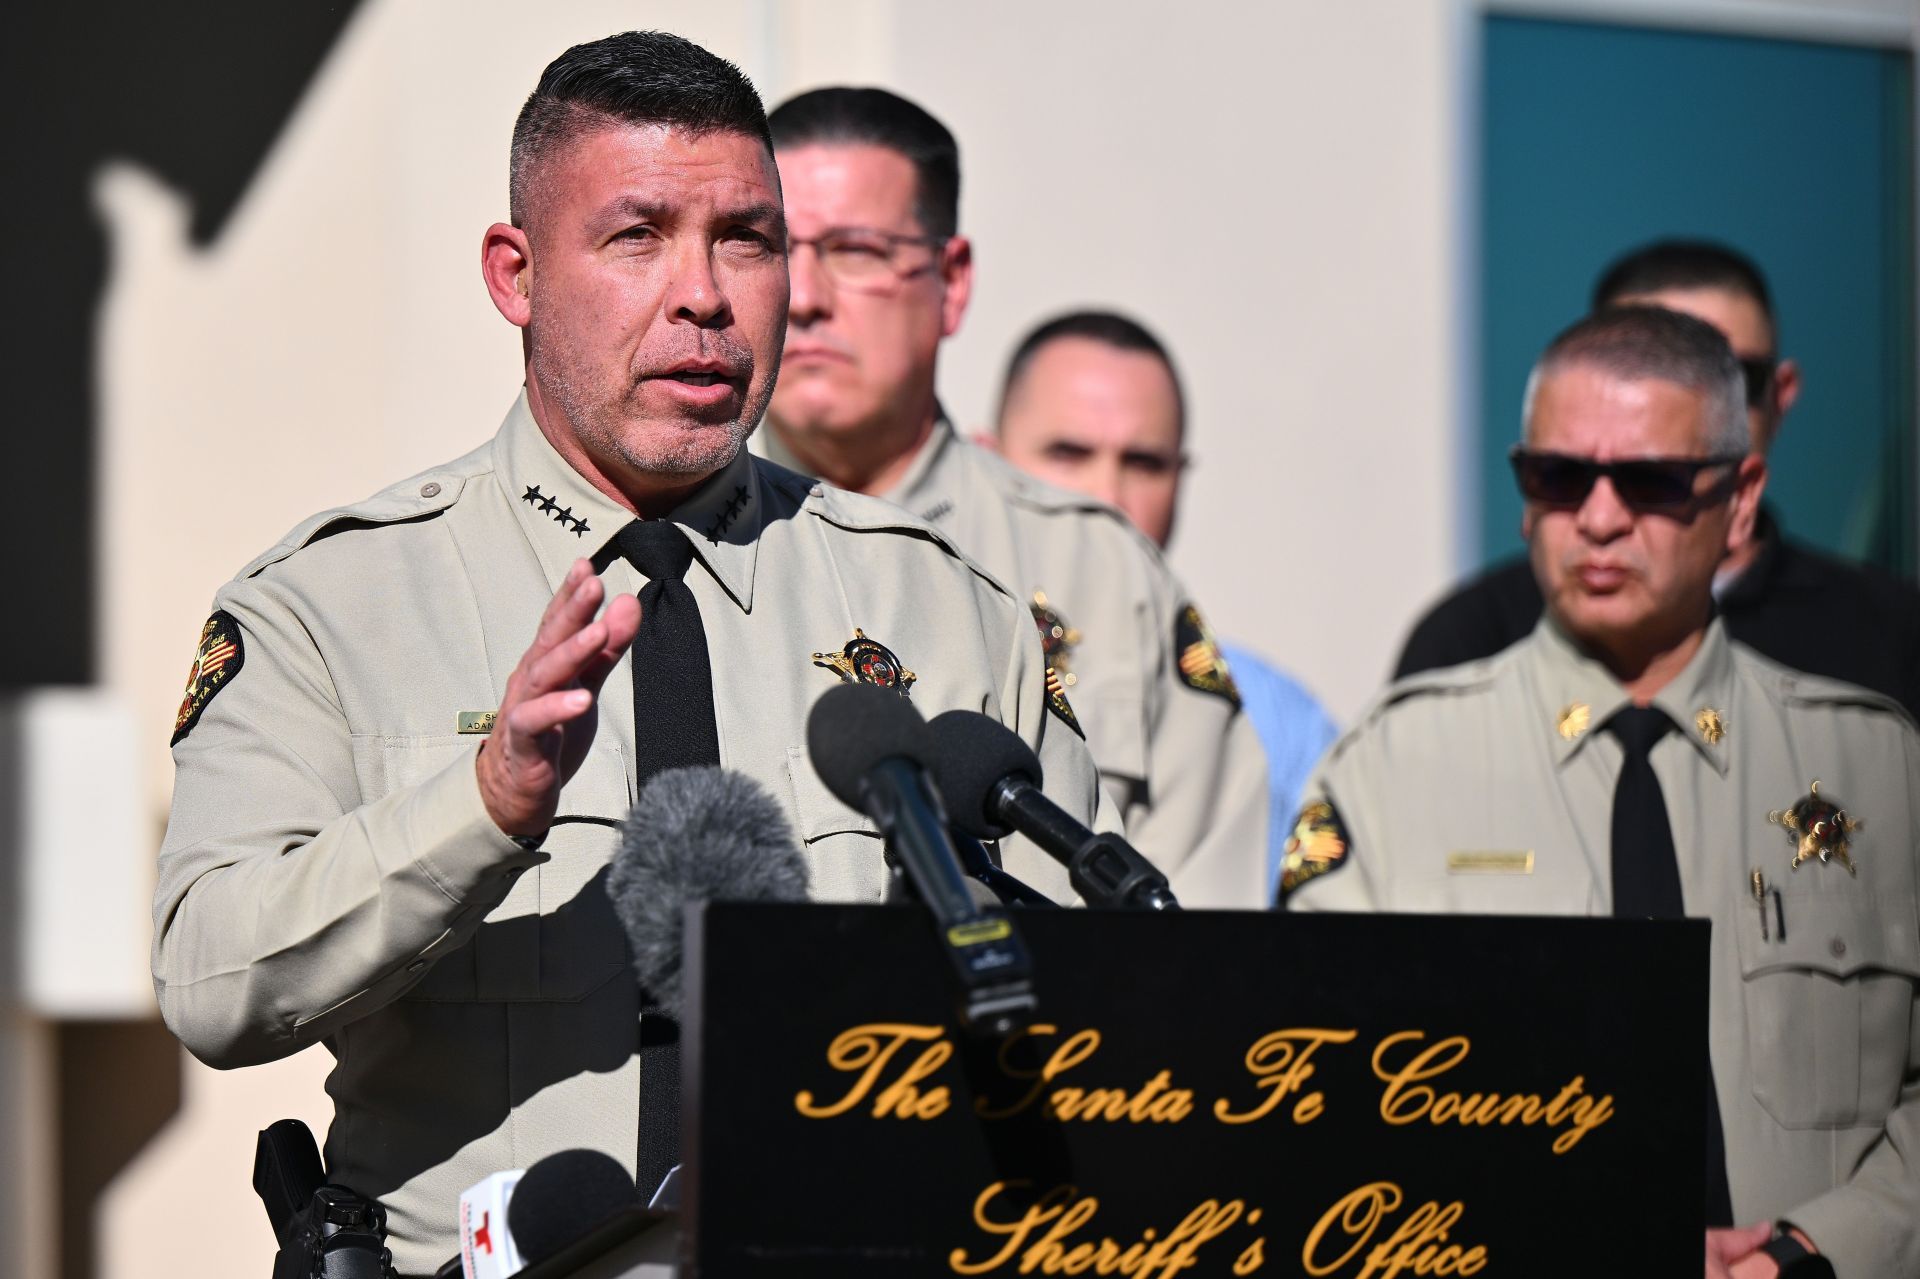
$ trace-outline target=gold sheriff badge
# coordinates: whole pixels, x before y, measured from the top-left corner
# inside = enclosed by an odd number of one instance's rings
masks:
[[[1769,812],[1768,822],[1784,827],[1796,849],[1790,868],[1797,871],[1803,863],[1816,857],[1822,865],[1836,862],[1845,867],[1850,874],[1858,875],[1851,856],[1850,837],[1853,832],[1863,827],[1864,822],[1851,816],[1840,806],[1819,793],[1820,782],[1816,779],[1811,785],[1809,794],[1787,809]]]
[[[905,697],[918,676],[907,669],[887,646],[865,635],[862,629],[856,628],[852,639],[838,652],[817,652],[812,655],[813,664],[835,672],[847,683],[864,683],[891,690]]]

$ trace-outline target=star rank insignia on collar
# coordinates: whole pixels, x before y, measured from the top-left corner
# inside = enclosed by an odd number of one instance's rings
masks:
[[[703,535],[713,544],[717,545],[719,541],[730,529],[751,501],[751,496],[745,484],[736,485],[732,495],[703,531]]]
[[[1349,848],[1348,836],[1332,803],[1323,800],[1308,804],[1300,812],[1284,850],[1280,889],[1283,898],[1306,882],[1337,869],[1344,864]]]
[[[575,517],[570,507],[562,509],[554,496],[545,494],[537,484],[526,487],[520,499],[530,505],[539,513],[548,515],[558,523],[562,529],[572,531],[577,538],[582,538],[591,529],[585,517]]]
[[[1192,689],[1222,697],[1238,709],[1242,703],[1226,660],[1212,634],[1195,606],[1187,603],[1180,611],[1176,619],[1174,643],[1180,677]]]
[[[1563,708],[1556,718],[1556,731],[1563,740],[1572,741],[1581,736],[1591,724],[1591,708],[1585,702],[1574,702]]]
[[[1814,780],[1808,794],[1788,809],[1769,812],[1768,822],[1785,828],[1796,850],[1790,869],[1797,871],[1803,863],[1816,857],[1822,865],[1837,861],[1852,875],[1858,875],[1850,851],[1850,834],[1864,826],[1864,822],[1847,814],[1844,809],[1819,793],[1820,781]]]
[[[895,654],[883,644],[866,636],[861,629],[856,628],[852,639],[837,653],[816,652],[812,656],[813,664],[835,672],[847,683],[864,683],[892,690],[906,698],[917,676],[903,666]]]
[[[244,661],[244,648],[241,630],[235,618],[222,609],[214,613],[203,626],[195,657],[189,672],[185,694],[178,710],[170,745],[176,745],[189,734],[212,699],[240,670]]]
[[[1041,635],[1044,653],[1051,670],[1059,673],[1059,682],[1067,689],[1077,684],[1077,677],[1071,670],[1074,649],[1080,644],[1082,635],[1050,604],[1044,592],[1036,590],[1032,596],[1031,611]]]

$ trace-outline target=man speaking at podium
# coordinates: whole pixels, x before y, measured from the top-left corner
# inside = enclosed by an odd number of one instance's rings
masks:
[[[511,220],[486,231],[481,266],[494,305],[525,334],[526,388],[489,444],[356,504],[311,517],[218,592],[174,731],[177,789],[160,863],[152,970],[167,1024],[205,1062],[230,1067],[279,1058],[320,1042],[335,1054],[328,1176],[386,1203],[397,1268],[428,1274],[454,1251],[457,1195],[485,1176],[569,1147],[596,1147],[633,1167],[639,1095],[637,986],[603,880],[621,819],[648,778],[671,766],[726,765],[775,793],[804,846],[815,896],[876,901],[888,877],[873,824],[830,797],[807,758],[805,724],[815,698],[844,678],[890,687],[927,715],[959,707],[995,715],[1040,751],[1051,797],[1088,824],[1115,824],[1063,696],[1048,691],[1041,643],[1026,609],[914,517],[878,501],[825,489],[750,456],[742,446],[772,395],[788,305],[787,231],[762,102],[738,69],[676,36],[631,32],[569,50],[547,68],[516,122],[511,155]],[[1015,843],[1007,868],[1051,896],[1070,895],[1055,863]]]
[[[1499,656],[1398,681],[1322,762],[1288,845],[1281,886],[1289,908],[1710,919],[1707,1275],[1837,1275],[1847,1279],[1920,1274],[1920,899],[1916,893],[1916,848],[1920,848],[1920,733],[1894,701],[1866,690],[1784,669],[1728,639],[1711,597],[1714,568],[1752,535],[1766,464],[1750,453],[1740,367],[1723,336],[1702,321],[1655,307],[1600,311],[1559,336],[1534,367],[1514,469],[1526,501],[1524,528],[1548,612],[1534,632]],[[1672,1044],[1675,1061],[1703,1045]]]

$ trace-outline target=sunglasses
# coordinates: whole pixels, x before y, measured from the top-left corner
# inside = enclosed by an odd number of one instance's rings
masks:
[[[1777,356],[1740,358],[1738,362],[1742,370],[1745,385],[1746,401],[1749,408],[1759,408],[1765,403],[1773,384],[1775,374],[1780,362]]]
[[[1579,507],[1586,499],[1599,479],[1606,476],[1621,501],[1636,512],[1678,514],[1712,503],[1732,488],[1732,475],[1703,493],[1695,493],[1695,481],[1701,472],[1722,467],[1735,467],[1744,459],[1740,454],[1705,458],[1644,458],[1610,462],[1550,452],[1536,452],[1517,445],[1509,456],[1521,493],[1530,501],[1557,507]]]

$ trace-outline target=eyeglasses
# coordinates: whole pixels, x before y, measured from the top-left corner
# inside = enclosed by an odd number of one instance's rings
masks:
[[[1550,452],[1537,452],[1516,445],[1509,456],[1521,493],[1530,501],[1557,507],[1579,507],[1602,476],[1607,477],[1623,504],[1641,513],[1680,514],[1719,500],[1731,487],[1732,475],[1703,492],[1695,493],[1696,477],[1705,470],[1738,465],[1743,459],[1739,454],[1701,458],[1642,458],[1611,462]]]
[[[813,237],[789,237],[790,250],[811,245],[824,271],[836,286],[859,291],[885,291],[904,278],[926,268],[931,261],[913,261],[908,249],[913,247],[936,250],[945,245],[947,237],[908,235],[871,228],[844,227],[828,229]]]
[[[1747,405],[1751,408],[1760,408],[1767,400],[1780,361],[1778,356],[1740,358],[1739,362],[1744,378]]]

